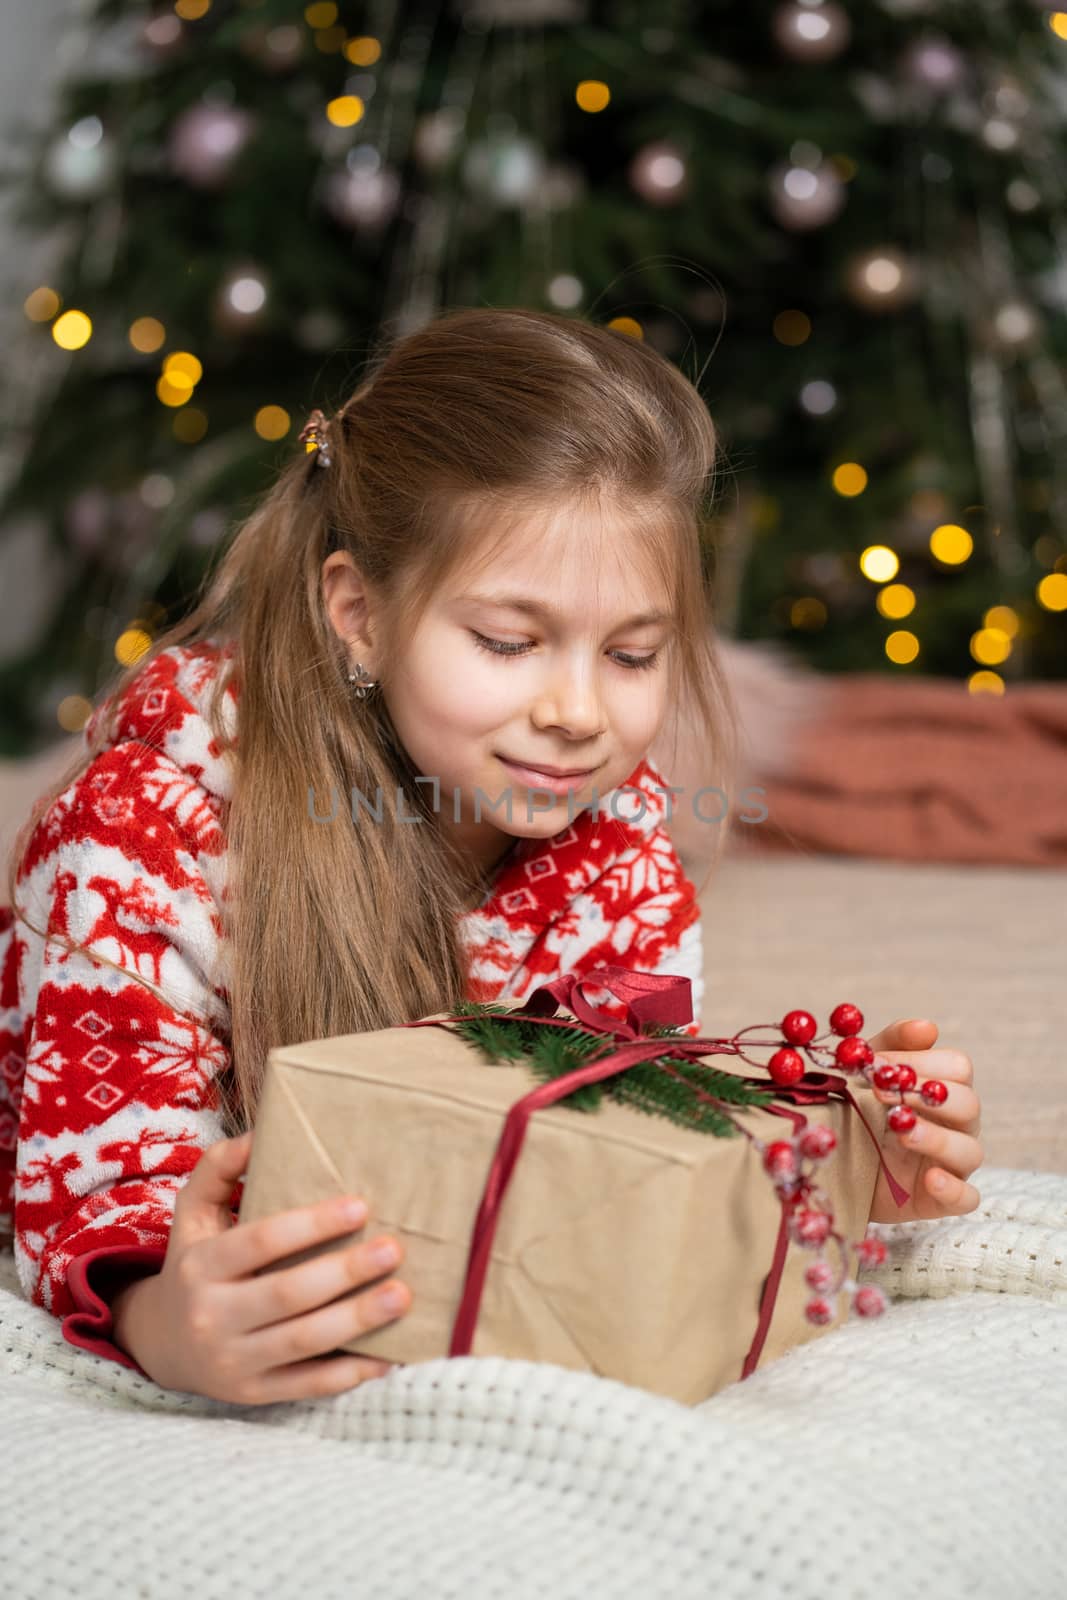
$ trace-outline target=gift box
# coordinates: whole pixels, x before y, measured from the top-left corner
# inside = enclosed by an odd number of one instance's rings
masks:
[[[715,1071],[735,1073],[775,1095],[775,1107],[729,1107],[732,1119],[752,1136],[721,1137],[603,1097],[595,1113],[557,1102],[567,1084],[611,1078],[641,1057],[678,1051],[678,1060],[700,1060],[701,1039],[641,1037],[642,1013],[685,1024],[692,1016],[689,979],[635,974],[606,966],[580,980],[560,980],[497,1012],[592,1027],[606,1035],[599,1062],[554,1083],[539,1085],[526,1064],[492,1062],[455,1032],[457,1017],[442,1012],[405,1026],[273,1048],[269,1056],[238,1218],[242,1223],[353,1192],[366,1198],[370,1212],[364,1227],[279,1259],[262,1271],[275,1271],[387,1232],[402,1241],[406,1256],[396,1270],[414,1296],[407,1314],[338,1348],[400,1365],[460,1354],[539,1361],[606,1376],[692,1405],[844,1321],[851,1309],[849,1294],[828,1295],[822,1324],[809,1319],[811,1254],[788,1233],[786,1206],[761,1151],[818,1122],[832,1128],[836,1144],[817,1177],[838,1235],[851,1244],[865,1235],[879,1169],[886,1108],[862,1085],[862,1112],[844,1077],[812,1072],[788,1089],[716,1057]],[[621,996],[628,1022],[590,1005],[590,993]]]

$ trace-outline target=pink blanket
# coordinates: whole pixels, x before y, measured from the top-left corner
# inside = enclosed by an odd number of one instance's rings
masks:
[[[758,771],[752,780],[764,786],[768,819],[757,825],[734,828],[746,847],[767,851],[802,850],[918,861],[1067,866],[1067,683],[1037,682],[1009,685],[1004,696],[970,695],[959,681],[934,678],[895,679],[870,673],[822,680],[832,690],[800,738],[791,743],[787,765],[780,771]]]

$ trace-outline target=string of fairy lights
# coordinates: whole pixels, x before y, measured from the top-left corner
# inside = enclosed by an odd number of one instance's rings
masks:
[[[139,314],[126,329],[129,346],[141,357],[159,357],[154,383],[156,400],[174,413],[171,425],[176,441],[194,447],[209,434],[209,415],[195,397],[205,371],[201,359],[189,349],[168,349],[168,330],[159,316]],[[810,227],[834,215],[842,185],[852,176],[846,155],[821,164],[821,153],[801,140],[772,178],[771,204],[783,226]],[[883,640],[887,661],[904,667],[919,659],[921,592],[899,579],[901,556],[888,544],[872,544],[857,556],[858,573],[873,586],[876,613],[895,625]],[[238,109],[193,107],[171,150],[175,169],[206,185],[213,162],[220,173],[247,137],[252,122]],[[996,669],[1007,661],[1026,621],[1014,606],[999,603],[984,610],[969,639],[975,667],[965,681],[969,693],[1005,694],[1006,680]],[[780,8],[776,28],[797,60],[828,58],[847,36],[847,19],[830,0],[802,0]],[[316,49],[366,73],[383,60],[383,43],[373,36],[347,33],[334,0],[317,0],[303,9],[303,21]],[[899,304],[914,293],[912,262],[886,246],[854,259],[849,272],[849,293],[860,304]],[[686,193],[688,178],[685,160],[668,139],[644,145],[632,161],[629,176],[634,190],[651,205],[667,205]],[[48,326],[56,346],[69,353],[83,350],[93,338],[93,320],[82,307],[64,306],[56,289],[42,284],[27,294],[23,309],[29,321]],[[928,559],[936,571],[962,570],[975,551],[975,538],[962,521],[941,520],[942,496],[927,491],[933,527],[927,538]],[[247,265],[231,272],[217,290],[223,323],[255,318],[267,300],[265,276]],[[213,0],[176,0],[171,11],[157,12],[144,29],[145,43],[163,55],[176,46],[184,27],[208,15]],[[1034,585],[1033,602],[1047,612],[1067,612],[1067,560],[1051,535],[1033,551],[1048,571]],[[324,102],[320,113],[332,130],[354,129],[364,120],[374,85],[366,78],[348,79],[343,92]],[[154,633],[166,623],[165,608],[152,604],[122,628],[113,648],[120,665],[131,666],[150,648]],[[827,600],[813,593],[783,598],[787,624],[797,630],[822,628],[831,620]],[[509,157],[495,166],[496,183],[516,187],[549,180],[515,138]],[[782,346],[802,346],[813,334],[811,319],[803,311],[786,306],[772,318],[771,335]],[[265,402],[251,415],[251,428],[263,441],[278,442],[290,434],[295,422],[285,406]],[[829,468],[828,487],[842,499],[855,499],[867,490],[870,475],[861,462],[847,459]],[[68,130],[63,160],[98,148],[104,135],[100,119],[89,115]],[[307,36],[294,24],[271,28],[262,47],[280,60],[296,60]],[[611,105],[611,86],[599,79],[582,79],[573,90],[576,107],[592,116]],[[832,411],[838,402],[832,385],[817,380],[805,384],[800,402],[813,416]],[[57,721],[70,732],[81,730],[93,705],[81,695],[67,695],[57,706]],[[557,273],[549,286],[549,299],[562,309],[580,303],[582,286],[572,274]],[[1017,325],[1026,308],[1008,304],[1001,310],[1001,338],[1008,343],[1029,337],[1033,329]],[[606,325],[640,339],[647,331],[636,318],[618,315]],[[1067,12],[1049,12],[1048,29],[1067,42]],[[420,136],[427,151],[437,133],[424,125]],[[774,521],[773,502],[762,496],[762,515]],[[927,63],[926,72],[948,69]]]

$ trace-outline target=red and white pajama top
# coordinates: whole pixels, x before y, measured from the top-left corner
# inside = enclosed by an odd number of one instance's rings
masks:
[[[113,1341],[109,1298],[124,1284],[162,1266],[177,1193],[207,1146],[223,1137],[215,1081],[230,1065],[229,1008],[219,907],[226,866],[225,814],[232,789],[232,758],[220,756],[203,708],[224,650],[214,640],[168,648],[146,666],[125,693],[110,743],[53,803],[33,833],[19,867],[18,898],[36,927],[75,939],[166,991],[159,999],[139,983],[37,934],[0,907],[0,1231],[13,1232],[17,1274],[26,1297],[57,1316],[70,1343],[141,1370]],[[522,841],[501,866],[483,903],[462,915],[459,934],[469,962],[469,1000],[524,999],[541,984],[609,962],[648,973],[678,973],[691,979],[694,1019],[685,1032],[698,1034],[704,990],[699,902],[665,829],[666,779],[645,759],[626,781],[550,839]],[[236,729],[238,690],[232,685],[224,700],[229,731]],[[94,712],[87,735],[111,705],[107,701]],[[231,1202],[236,1217],[242,1184]]]

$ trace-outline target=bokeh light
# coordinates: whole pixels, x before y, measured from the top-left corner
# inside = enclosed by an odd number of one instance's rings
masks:
[[[291,424],[290,414],[279,405],[269,404],[259,408],[255,415],[254,424],[256,433],[262,438],[268,440],[277,440],[283,438],[289,431]]]
[[[973,550],[973,540],[967,530],[956,524],[942,524],[931,533],[929,543],[930,552],[943,564],[956,565],[961,564],[968,559]]]
[[[1042,578],[1036,586],[1036,599],[1045,609],[1057,612],[1067,610],[1067,574],[1060,572],[1054,572]]]
[[[331,100],[326,108],[327,119],[334,125],[340,127],[352,126],[361,120],[365,111],[364,103],[360,97],[352,95],[344,95]]]
[[[864,550],[859,559],[860,570],[871,582],[882,583],[896,576],[899,569],[899,560],[895,552],[885,545],[871,545]]]
[[[594,113],[604,110],[610,102],[611,93],[607,84],[600,80],[584,80],[578,84],[575,93],[575,100],[580,109],[587,112]]]
[[[885,654],[895,664],[908,664],[917,658],[920,648],[919,640],[915,634],[907,630],[895,630],[885,640]]]
[[[116,641],[114,649],[115,657],[122,666],[130,666],[140,659],[151,647],[151,636],[141,628],[133,627],[124,629]]]
[[[778,313],[773,320],[773,333],[776,340],[783,345],[795,347],[803,344],[810,338],[812,327],[810,318],[802,311],[790,309]]]
[[[879,590],[876,599],[876,606],[881,615],[889,619],[898,620],[910,614],[915,609],[916,597],[914,592],[906,583],[890,584]]]
[[[1006,660],[1012,650],[1012,641],[1008,634],[997,628],[984,628],[975,632],[971,637],[969,644],[970,651],[974,659],[985,665],[997,665]]]
[[[162,346],[166,338],[166,331],[162,322],[153,317],[147,316],[135,319],[128,331],[129,342],[134,349],[141,353],[152,354]]]
[[[833,486],[837,493],[846,497],[855,497],[864,491],[868,482],[868,476],[864,468],[857,463],[849,462],[839,465],[834,471],[832,480]]]
[[[343,52],[346,58],[351,64],[363,67],[371,66],[379,60],[381,55],[381,46],[379,40],[371,36],[362,35],[351,38],[346,41]]]
[[[72,351],[82,348],[90,339],[92,332],[92,324],[90,318],[84,313],[78,310],[70,310],[61,314],[52,325],[51,333],[55,341],[61,348]]]
[[[59,312],[60,298],[56,292],[47,286],[40,286],[32,291],[23,302],[24,313],[31,321],[42,322],[49,321]]]

